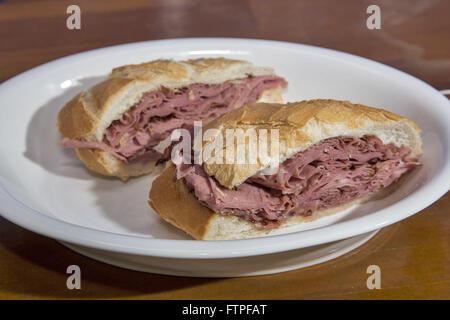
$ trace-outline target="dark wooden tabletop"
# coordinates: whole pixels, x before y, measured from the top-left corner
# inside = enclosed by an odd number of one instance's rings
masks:
[[[280,40],[315,45],[347,52],[378,61],[409,73],[440,89],[450,89],[450,0],[372,0],[368,1],[354,0],[339,1],[327,0],[306,1],[298,0],[176,0],[162,1],[134,0],[79,0],[75,1],[55,0],[0,0],[0,82],[33,67],[60,57],[87,50],[117,44],[156,39],[188,37],[239,37]],[[33,298],[236,299],[371,299],[450,299],[450,219],[450,194],[448,194],[420,213],[384,229],[363,246],[339,258],[313,267],[274,275],[244,278],[216,279],[184,278],[141,273],[108,266],[72,252],[55,241],[20,228],[0,217],[0,299]],[[82,272],[82,290],[68,290],[66,286],[66,267],[73,264],[80,265]],[[81,30],[68,30],[66,26],[67,6],[77,4],[81,10]],[[381,267],[381,290],[367,290],[367,266],[375,264]],[[381,29],[368,30],[366,23],[369,14],[365,11],[370,4],[377,4],[381,10]]]

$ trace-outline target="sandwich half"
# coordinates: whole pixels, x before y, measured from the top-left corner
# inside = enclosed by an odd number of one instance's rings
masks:
[[[354,204],[368,199],[399,180],[405,174],[420,165],[418,158],[422,152],[420,130],[414,122],[382,109],[373,108],[345,101],[325,100],[311,100],[283,105],[279,104],[252,104],[232,111],[207,124],[203,132],[211,128],[216,129],[216,135],[225,134],[227,129],[255,129],[257,135],[263,129],[277,129],[279,143],[278,166],[267,171],[270,161],[258,158],[257,163],[216,163],[205,160],[202,164],[191,164],[174,160],[153,183],[149,195],[149,205],[166,221],[190,234],[194,239],[211,240],[244,239],[282,233],[297,224],[341,211]],[[201,144],[203,152],[214,143],[214,135]],[[233,147],[237,148],[238,143],[233,142]]]
[[[284,79],[275,75],[271,68],[255,66],[249,62],[222,58],[200,59],[183,61],[159,60],[136,65],[128,65],[113,69],[106,80],[96,85],[86,92],[82,92],[65,105],[58,115],[57,126],[64,139],[60,143],[61,147],[74,148],[79,159],[91,170],[104,175],[118,177],[123,180],[155,171],[155,165],[161,157],[170,134],[174,129],[192,126],[195,121],[213,119],[229,111],[249,103],[260,102],[282,102],[281,89],[288,85]]]

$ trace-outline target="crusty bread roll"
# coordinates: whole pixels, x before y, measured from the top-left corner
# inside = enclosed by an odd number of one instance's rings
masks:
[[[405,146],[411,149],[411,156],[418,157],[422,152],[420,130],[414,122],[385,110],[365,106],[344,101],[326,100],[310,100],[283,105],[279,104],[253,104],[232,111],[207,124],[203,131],[213,127],[224,133],[226,129],[271,128],[279,128],[280,152],[280,163],[298,153],[328,138],[337,137],[347,137],[360,138],[364,136],[376,136],[385,144],[392,144],[398,147]],[[200,203],[196,197],[187,187],[183,179],[174,180],[175,166],[171,163],[153,183],[149,195],[149,205],[165,220],[199,240],[216,240],[243,239],[281,233],[302,222],[309,221],[340,211],[356,203],[368,200],[369,197],[324,210],[315,211],[309,216],[295,215],[283,220],[277,229],[259,229],[251,222],[230,214],[216,213]],[[264,169],[265,164],[208,164],[204,162],[203,169],[208,175],[212,176],[223,186],[230,189],[237,186],[250,177]],[[203,142],[204,150],[211,141]]]
[[[214,59],[199,59],[183,61],[160,60],[134,65],[127,65],[113,69],[107,79],[84,92],[80,93],[64,106],[58,115],[57,126],[62,136],[69,139],[77,139],[88,142],[101,142],[105,131],[113,121],[119,119],[131,107],[140,101],[144,93],[162,88],[169,89],[176,89],[195,84],[205,84],[209,85],[220,84],[227,81],[255,76],[275,75],[271,68],[255,66],[249,62],[222,58]],[[127,164],[109,153],[98,149],[76,148],[76,154],[89,169],[98,173],[109,176],[117,176],[123,180],[155,171],[155,162]],[[261,102],[282,102],[282,96],[279,88],[264,90],[257,101]]]

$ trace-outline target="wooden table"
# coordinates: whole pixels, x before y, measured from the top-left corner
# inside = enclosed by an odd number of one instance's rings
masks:
[[[440,89],[450,88],[450,2],[446,0],[342,1],[337,4],[333,1],[212,0],[208,1],[192,0],[153,1],[135,0],[82,0],[74,1],[52,0],[38,1],[34,0],[0,1],[0,82],[28,69],[48,61],[77,52],[122,43],[165,38],[216,36],[274,39],[316,45],[348,52],[382,62],[409,73]],[[140,273],[113,267],[94,261],[72,252],[54,241],[25,230],[0,218],[0,299],[29,298],[111,298],[166,299],[336,299],[399,298],[406,299],[425,298],[450,299],[450,271],[449,222],[450,193],[444,197],[417,215],[384,229],[365,245],[335,260],[305,269],[267,276],[229,279],[201,279],[174,277]],[[82,272],[82,290],[68,290],[66,286],[66,267],[72,264],[80,265]],[[81,7],[81,30],[67,30],[66,25],[66,7],[75,3]],[[371,3],[381,6],[381,30],[369,30],[366,26],[367,8]],[[381,290],[368,290],[366,268],[373,263],[381,267]]]

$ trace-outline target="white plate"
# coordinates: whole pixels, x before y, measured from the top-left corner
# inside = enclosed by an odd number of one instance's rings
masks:
[[[110,47],[74,55],[45,64],[8,80],[0,86],[0,118],[2,122],[0,130],[0,211],[5,218],[33,231],[74,245],[125,254],[151,257],[189,259],[214,259],[255,256],[314,246],[365,234],[406,218],[431,204],[450,188],[450,102],[437,91],[422,81],[394,69],[366,59],[326,49],[282,42],[242,39],[211,39],[203,38],[153,41]],[[248,60],[256,64],[271,66],[290,83],[284,98],[288,101],[316,98],[342,99],[377,107],[382,107],[416,121],[423,130],[424,149],[423,166],[410,174],[398,190],[383,200],[373,201],[343,213],[300,227],[304,231],[256,239],[229,241],[194,241],[178,230],[160,220],[146,204],[148,193],[153,178],[149,176],[131,180],[126,183],[90,174],[77,159],[72,150],[63,150],[56,145],[60,137],[55,127],[56,116],[61,107],[77,93],[99,81],[116,66],[162,58],[184,59],[219,56]]]

